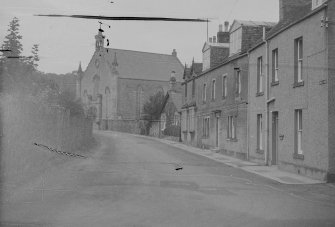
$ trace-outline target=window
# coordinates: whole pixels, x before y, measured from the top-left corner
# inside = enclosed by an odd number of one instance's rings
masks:
[[[278,66],[278,49],[276,49],[272,51],[272,81],[273,83],[278,82],[279,78],[278,80],[278,69],[279,71]]]
[[[187,86],[188,86],[186,82],[185,84],[185,99],[187,96]]]
[[[215,87],[216,89],[216,82],[215,78],[212,82],[212,91],[211,89],[212,93],[212,100],[215,100],[215,95],[216,91]]]
[[[98,95],[99,92],[100,78],[98,75],[95,75],[93,78],[93,99],[96,99]]]
[[[166,115],[164,112],[161,116],[161,129],[162,131],[165,130],[166,126]]]
[[[225,99],[227,96],[227,75],[223,75],[222,80],[222,97]]]
[[[263,64],[262,57],[259,57],[257,60],[257,92],[258,94],[263,93]]]
[[[259,150],[263,150],[263,129],[262,114],[258,114],[257,117],[257,149]]]
[[[194,99],[195,95],[195,80],[193,80],[192,83],[192,96]]]
[[[190,119],[189,110],[187,110],[186,119],[186,130],[189,131],[190,125]]]
[[[236,139],[236,126],[234,116],[228,116],[228,127],[227,138],[230,139]]]
[[[206,97],[207,99],[206,94],[207,90],[207,86],[205,83],[203,86],[203,102],[206,102]]]
[[[302,109],[299,109],[295,110],[295,149],[296,149],[295,153],[299,156],[299,155],[303,155],[302,144]]]
[[[235,70],[235,75],[236,75],[235,79],[236,89],[236,96],[239,97],[241,93],[241,76],[240,69],[236,69],[238,70]]]
[[[296,39],[295,42],[295,63],[294,61],[295,69],[295,84],[297,85],[302,83],[303,81],[303,44],[303,40],[301,36],[300,38]]]
[[[179,126],[180,126],[180,116],[178,112],[177,111],[174,115],[174,125]]]
[[[210,121],[210,117],[208,116],[206,117],[204,117],[203,120],[203,137],[205,138],[209,138],[209,131]]]

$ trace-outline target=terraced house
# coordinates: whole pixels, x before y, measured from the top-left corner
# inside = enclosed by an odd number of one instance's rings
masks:
[[[213,39],[206,43],[203,49],[203,72],[195,77],[197,110],[195,118],[196,122],[195,129],[197,135],[197,145],[200,147],[216,149],[224,153],[236,156],[243,159],[247,159],[247,111],[248,89],[248,61],[247,50],[258,40],[262,37],[263,32],[271,29],[274,24],[265,22],[241,21],[235,20],[229,30],[226,22],[224,36],[226,37],[223,44],[226,49],[226,55],[222,58],[220,63],[213,65],[209,64],[217,59],[207,59],[211,54],[206,53],[206,46],[210,46]]]
[[[333,181],[335,174],[335,94],[334,90],[335,82],[335,71],[332,65],[335,61],[335,1],[327,0],[279,0],[279,11],[280,19],[278,23],[243,21],[235,20],[229,30],[229,40],[225,39],[225,48],[229,48],[229,54],[221,53],[220,58],[211,52],[211,47],[215,39],[211,39],[203,47],[203,68],[201,73],[192,77],[195,89],[191,102],[187,99],[189,80],[184,81],[185,95],[184,103],[185,111],[185,130],[190,124],[196,136],[193,143],[200,147],[214,149],[220,152],[237,157],[254,161],[266,165],[276,165],[281,169],[323,180]],[[195,103],[195,112],[188,118],[189,104]],[[195,119],[196,123],[189,123],[190,119]],[[188,136],[183,138],[188,141]]]
[[[333,180],[335,171],[334,114],[334,80],[334,70],[332,66],[335,59],[334,50],[334,27],[333,23],[335,14],[335,1],[299,0],[280,0],[280,20],[274,29],[269,32],[264,40],[250,50],[250,78],[249,145],[250,159],[270,165],[277,165],[282,169],[320,179]]]

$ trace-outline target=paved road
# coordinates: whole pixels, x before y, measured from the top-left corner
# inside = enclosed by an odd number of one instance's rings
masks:
[[[100,145],[91,152],[88,159],[78,159],[72,158],[61,166],[51,169],[31,184],[3,202],[1,226],[76,226],[80,227],[117,226],[147,227],[172,226],[180,227],[185,226],[198,227],[211,226],[272,226],[335,226],[335,188],[326,185],[294,186],[282,185],[239,169],[233,168],[150,139],[132,136],[125,134],[109,132],[95,134]],[[184,169],[176,171],[180,166]]]

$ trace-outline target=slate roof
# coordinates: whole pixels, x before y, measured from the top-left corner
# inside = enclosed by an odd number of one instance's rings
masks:
[[[166,95],[165,96],[164,102],[162,106],[162,108],[160,112],[161,115],[165,108],[165,107],[168,102],[169,99],[171,99],[172,103],[174,103],[175,106],[178,112],[179,111],[182,109],[182,94],[179,92],[168,91]]]
[[[182,82],[183,72],[184,68],[180,61],[176,56],[165,54],[161,54],[120,49],[104,48],[104,55],[110,65],[113,65],[113,62],[117,62],[117,66],[116,68],[121,78],[127,78],[149,80],[169,81],[172,71],[175,71],[177,82]],[[116,55],[117,60],[114,59]]]
[[[254,21],[238,20],[234,20],[234,21],[230,28],[230,32],[231,32],[241,26],[252,27],[260,27],[258,26],[272,27],[276,25],[276,23],[274,22],[258,21]],[[237,25],[239,26],[236,26]]]
[[[178,111],[181,110],[182,104],[182,95],[181,93],[171,92],[170,91],[168,92],[169,96],[174,104]]]

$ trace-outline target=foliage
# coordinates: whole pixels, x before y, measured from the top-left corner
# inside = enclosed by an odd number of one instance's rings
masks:
[[[164,103],[164,99],[165,97],[163,92],[161,91],[160,91],[155,94],[151,96],[150,97],[148,101],[144,104],[142,113],[144,114],[144,118],[148,120],[158,120],[160,117],[160,113]]]
[[[60,89],[55,80],[48,78],[48,76],[37,70],[39,58],[39,44],[34,44],[31,51],[32,56],[27,57],[22,56],[23,46],[21,43],[22,37],[19,32],[19,18],[14,17],[9,25],[8,34],[5,38],[4,42],[1,47],[2,49],[9,50],[4,52],[0,58],[0,74],[1,92],[8,93],[17,93],[33,96],[36,102],[42,102],[49,105],[58,105],[70,110],[71,115],[83,115],[84,111],[82,105],[79,101],[75,100],[75,96],[69,92],[60,92]]]
[[[81,102],[75,99],[75,95],[68,91],[63,91],[65,92],[60,93],[58,97],[58,101],[57,104],[62,107],[69,110],[71,116],[82,116],[84,115],[84,111],[83,106]]]
[[[172,125],[169,126],[165,129],[163,133],[164,133],[164,135],[168,136],[179,137],[180,135],[180,126]]]

